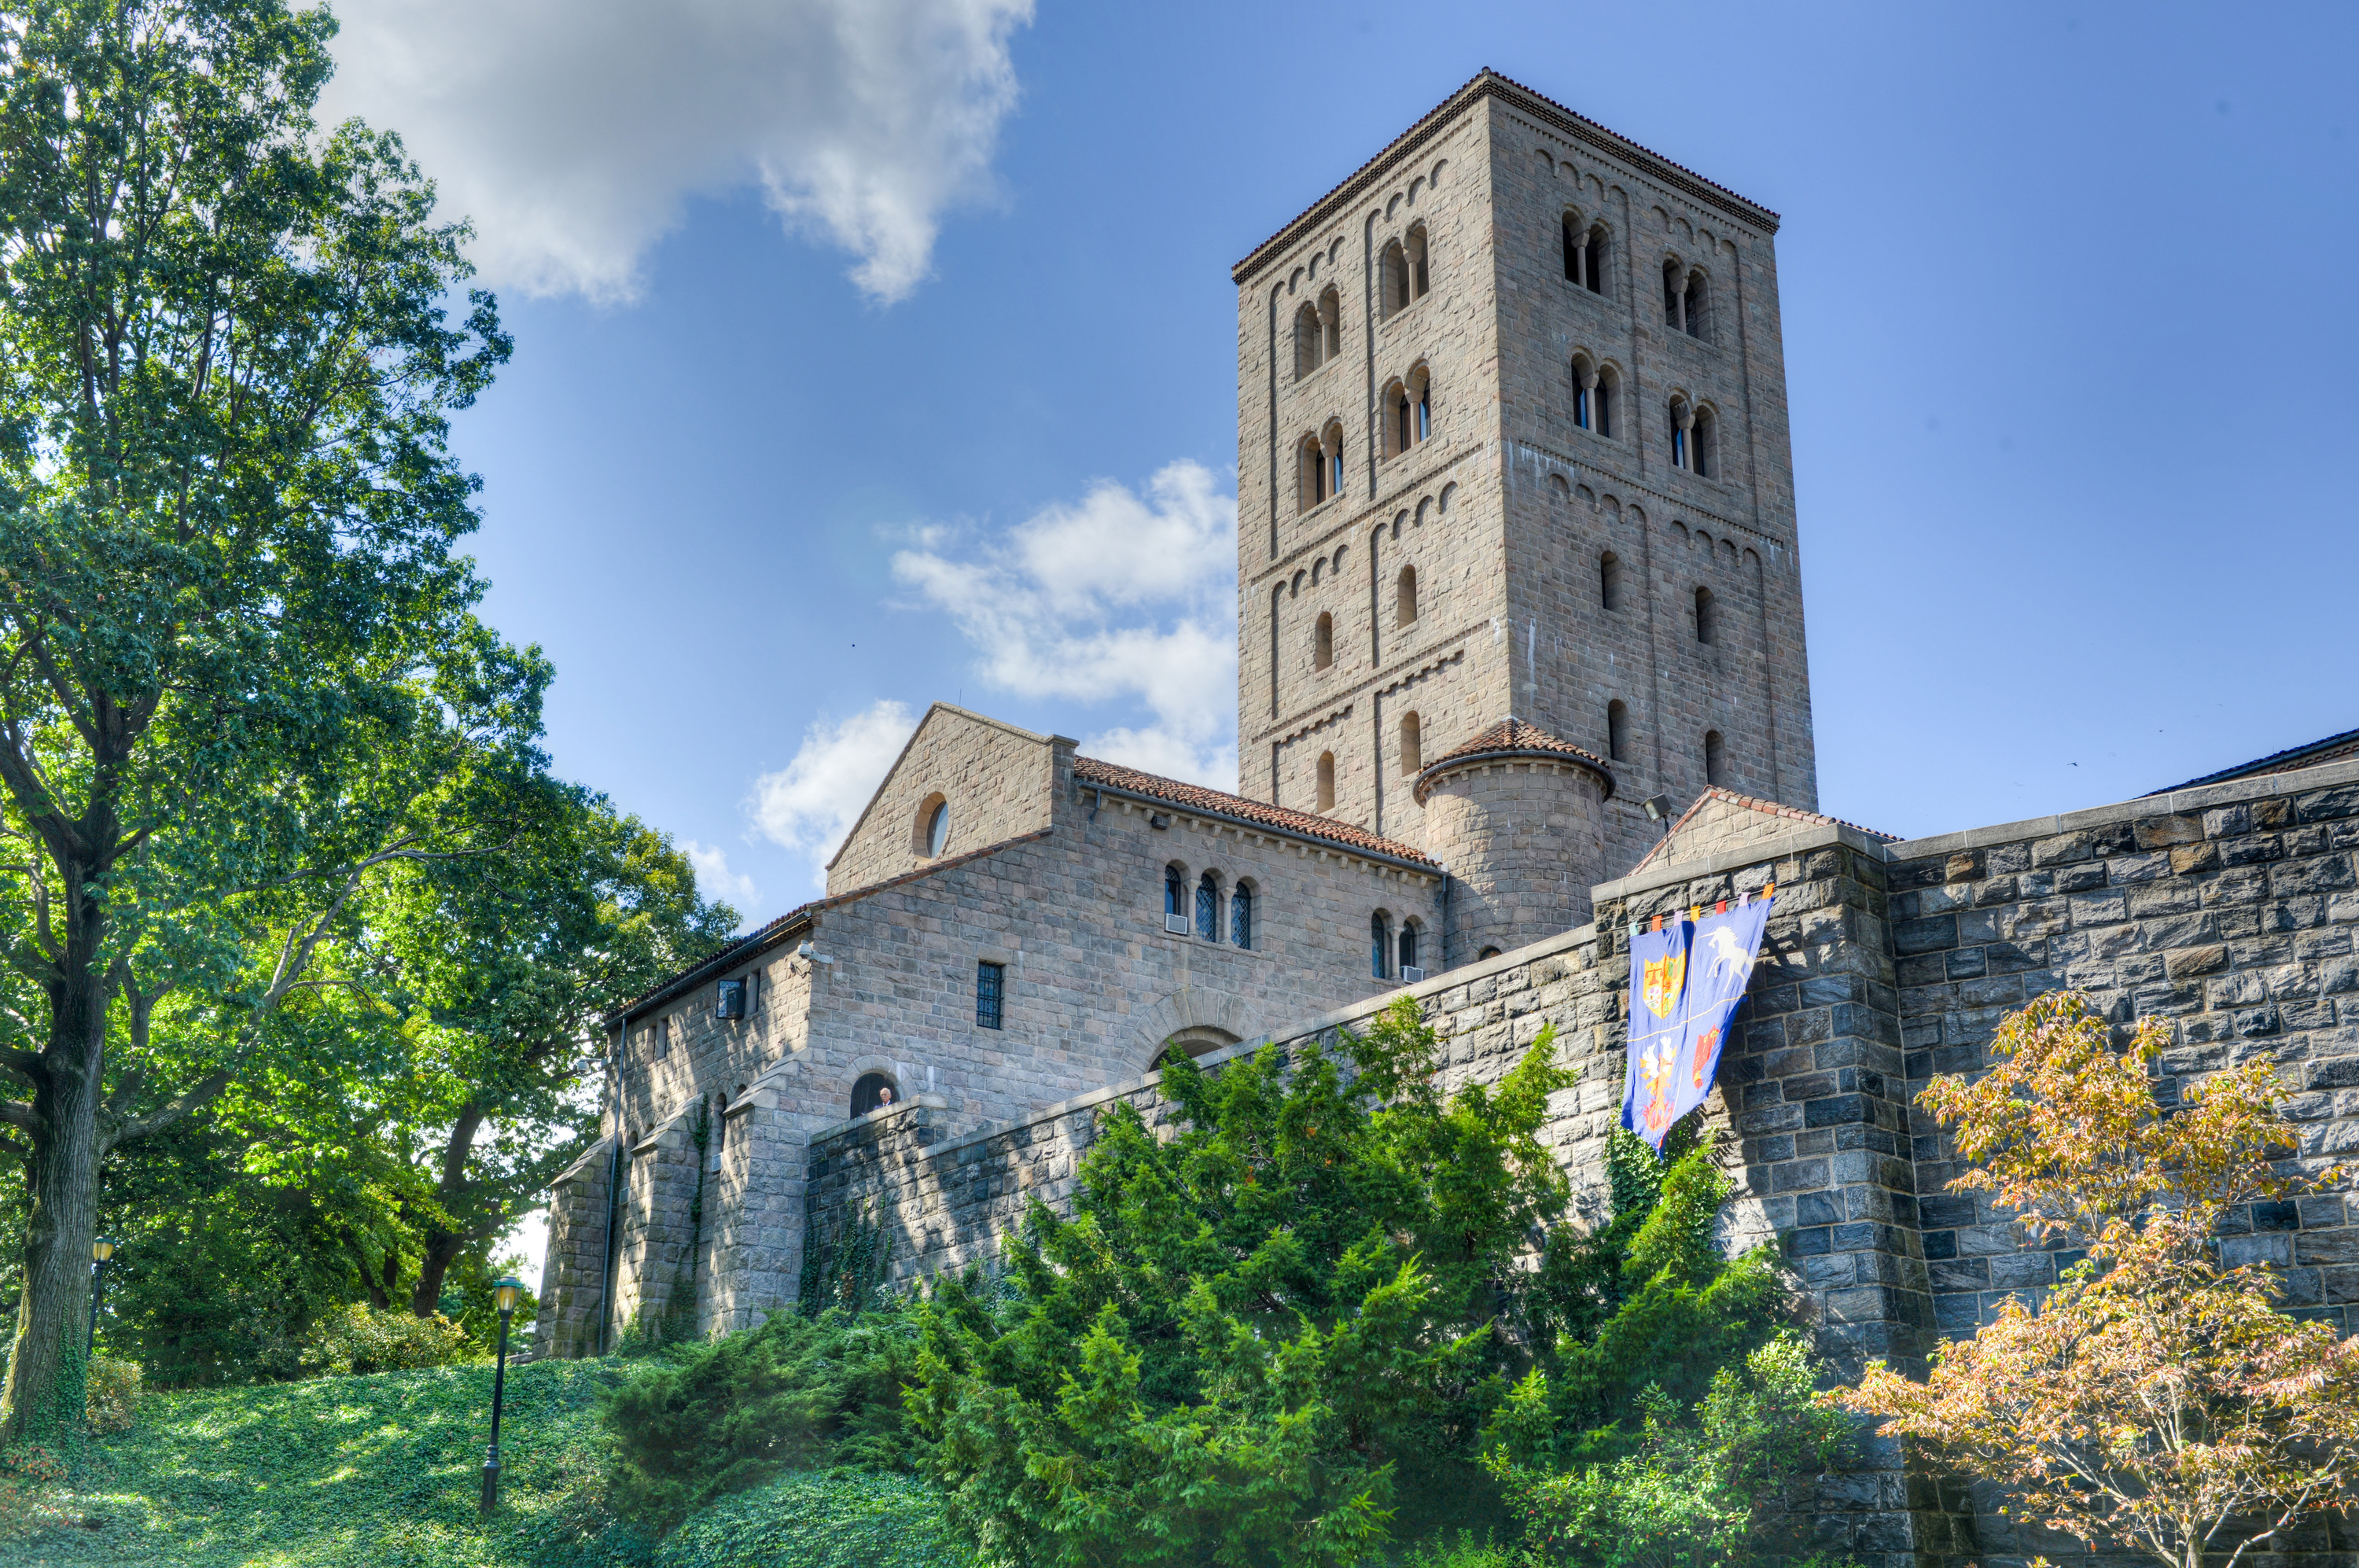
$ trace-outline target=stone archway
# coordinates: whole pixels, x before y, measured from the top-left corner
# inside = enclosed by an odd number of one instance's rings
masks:
[[[1236,996],[1205,988],[1183,986],[1161,998],[1141,1016],[1136,1040],[1136,1061],[1140,1072],[1154,1071],[1168,1045],[1177,1045],[1194,1057],[1226,1046],[1263,1037],[1257,1022]]]

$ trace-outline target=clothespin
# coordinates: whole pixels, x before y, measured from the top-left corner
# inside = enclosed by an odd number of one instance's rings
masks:
[[[1714,911],[1716,915],[1725,914],[1728,910],[1728,900],[1724,898],[1716,901]]]
[[[1739,893],[1738,903],[1739,909],[1749,907],[1752,897],[1750,890],[1744,890]]]
[[[1655,932],[1659,932],[1662,929],[1665,917],[1658,913],[1652,918],[1650,930]]]
[[[1701,904],[1690,906],[1688,914],[1688,918],[1690,923],[1700,921],[1702,917],[1702,909]]]
[[[1628,938],[1634,944],[1641,935],[1643,929],[1642,922],[1633,920],[1628,927]]]
[[[1767,885],[1764,893],[1765,899],[1773,901],[1777,888],[1777,884],[1773,881]]]

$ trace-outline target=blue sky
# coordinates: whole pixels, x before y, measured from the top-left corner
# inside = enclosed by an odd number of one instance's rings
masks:
[[[819,864],[927,701],[940,697],[1233,788],[1234,298],[1226,267],[1486,64],[1776,210],[1823,809],[1891,832],[1921,834],[2117,800],[2358,724],[2351,650],[2359,545],[2352,507],[2356,10],[2325,7],[1408,5],[1114,6],[998,0],[580,0],[557,13],[459,0],[352,0],[332,106],[398,130],[478,231],[477,254],[518,341],[515,365],[456,429],[461,457],[485,479],[478,555],[495,626],[554,658],[549,739],[558,767],[694,846],[711,883],[759,920],[812,895]]]

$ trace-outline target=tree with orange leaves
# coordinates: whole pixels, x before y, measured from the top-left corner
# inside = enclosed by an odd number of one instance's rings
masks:
[[[2086,1254],[2037,1305],[2011,1297],[1992,1323],[1936,1353],[1928,1380],[1919,1384],[1877,1362],[1857,1388],[1828,1396],[1851,1410],[1883,1417],[1880,1432],[1918,1440],[1932,1459],[2005,1485],[2018,1516],[2082,1541],[2138,1550],[2174,1568],[2230,1568],[2303,1519],[2344,1506],[2359,1475],[2359,1344],[2279,1310],[2281,1282],[2263,1266],[2225,1267],[2215,1244],[2221,1222],[2236,1205],[2315,1189],[2323,1178],[2293,1168],[2294,1130],[2276,1111],[2286,1091],[2267,1062],[2251,1062],[2190,1084],[2177,1108],[2158,1104],[2150,1068],[2169,1038],[2166,1022],[2145,1019],[2124,1051],[2084,996],[2046,996],[2004,1022],[1991,1049],[1993,1066],[1979,1081],[1940,1077],[1920,1097],[1973,1166],[1951,1187],[1990,1192],[2035,1241],[2085,1248]]]

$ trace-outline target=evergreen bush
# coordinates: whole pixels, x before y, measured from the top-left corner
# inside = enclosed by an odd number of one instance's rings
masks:
[[[980,1568],[981,1561],[950,1525],[938,1492],[908,1476],[855,1469],[790,1475],[752,1492],[723,1501],[690,1517],[667,1540],[655,1557],[655,1568]]]
[[[440,1367],[480,1357],[480,1349],[471,1345],[464,1327],[438,1313],[422,1318],[407,1312],[375,1309],[356,1301],[320,1318],[306,1334],[301,1358],[302,1368],[312,1374],[348,1375]]]
[[[142,1369],[136,1363],[101,1356],[93,1358],[88,1366],[85,1391],[87,1423],[91,1433],[102,1435],[126,1431],[135,1424],[138,1401],[142,1393]]]

